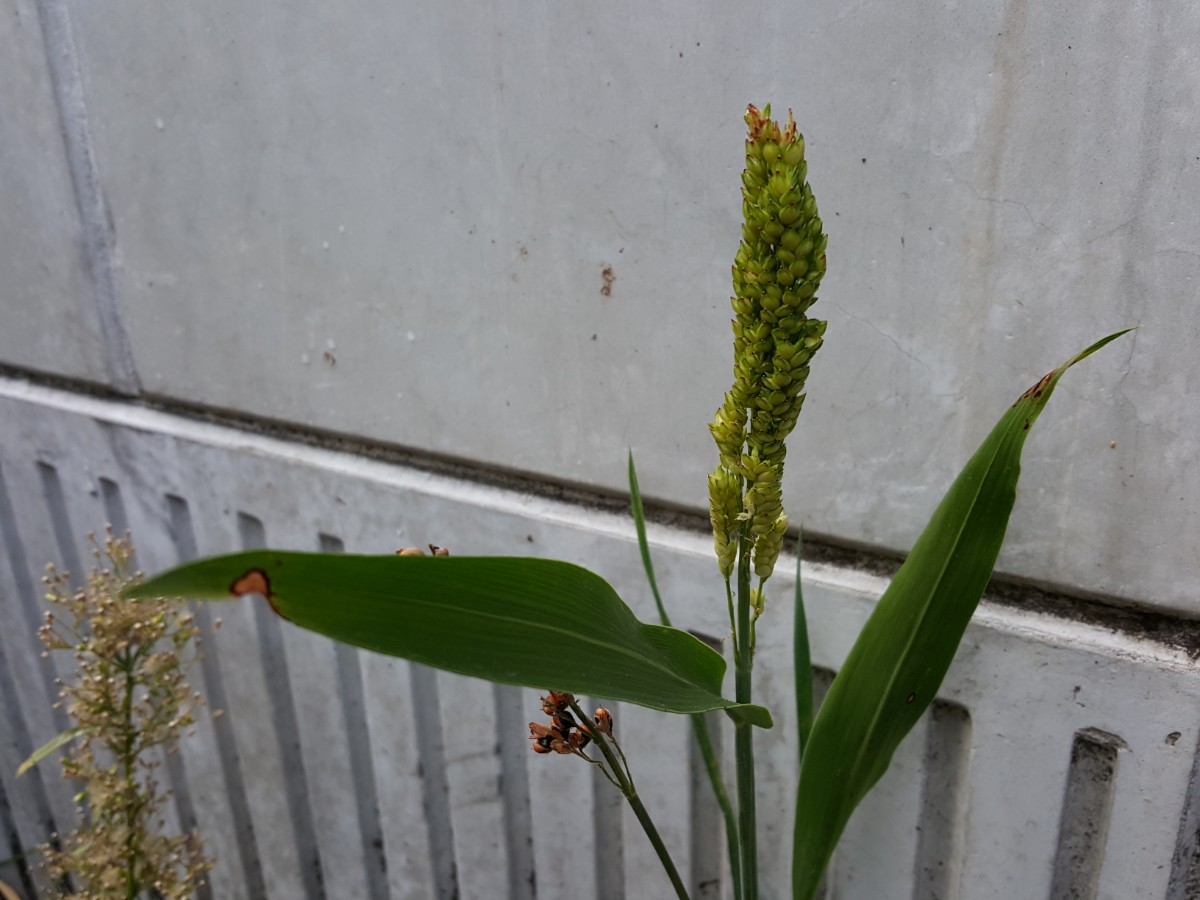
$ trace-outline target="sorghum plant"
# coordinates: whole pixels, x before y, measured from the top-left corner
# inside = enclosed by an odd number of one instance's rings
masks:
[[[184,675],[184,658],[196,646],[197,628],[182,603],[156,597],[132,603],[120,599],[121,591],[134,580],[129,566],[134,552],[129,541],[108,533],[100,546],[93,538],[95,565],[83,587],[73,591],[69,574],[48,568],[46,600],[53,605],[39,634],[47,649],[72,653],[78,669],[60,687],[60,702],[74,723],[74,740],[63,761],[63,775],[82,785],[79,827],[54,845],[43,846],[44,863],[54,883],[74,882],[77,892],[63,895],[94,900],[132,899],[149,890],[165,900],[190,898],[210,867],[198,835],[165,836],[162,807],[167,795],[157,778],[162,751],[173,752],[180,733],[191,725],[201,698],[190,690]]]

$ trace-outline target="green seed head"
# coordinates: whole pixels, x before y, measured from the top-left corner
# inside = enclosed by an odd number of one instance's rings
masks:
[[[812,356],[821,345],[826,323],[807,317],[826,267],[826,238],[813,193],[808,183],[804,141],[790,112],[784,125],[771,119],[769,108],[747,107],[746,167],[742,177],[743,230],[732,271],[734,322],[734,383],[710,426],[722,463],[709,479],[714,506],[713,527],[722,573],[730,576],[738,544],[717,511],[717,491],[737,491],[736,518],[748,524],[747,535],[753,537],[755,572],[769,574],[779,553],[787,520],[780,501],[786,439],[795,425],[804,400],[804,387]],[[720,510],[736,508],[722,499]]]

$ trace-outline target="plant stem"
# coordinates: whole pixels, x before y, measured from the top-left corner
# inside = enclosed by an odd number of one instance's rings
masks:
[[[796,692],[798,771],[803,762],[804,754],[812,729],[814,714],[812,668],[806,614],[803,598],[801,573],[802,533],[797,545],[797,565],[794,607],[793,655],[795,688]],[[795,810],[794,835],[800,835],[801,817],[800,790],[797,782]],[[793,867],[793,891],[799,891],[800,887],[796,869]],[[798,847],[793,850],[798,858]]]
[[[614,752],[605,737],[593,723],[592,718],[586,715],[576,700],[572,698],[570,706],[578,721],[591,724],[588,731],[607,762],[609,769],[616,779],[621,792],[625,796],[660,860],[660,861],[680,900],[690,900],[685,886],[668,850],[643,803],[638,795],[630,774]]]
[[[757,900],[756,800],[752,726],[747,723],[739,723],[735,729],[735,749],[743,882],[742,900]],[[751,638],[751,558],[752,540],[743,536],[739,547],[737,612],[738,617],[735,683],[735,698],[740,703],[752,702],[752,680],[753,652]]]
[[[123,656],[124,685],[125,689],[122,704],[122,724],[124,735],[124,743],[121,762],[124,781],[123,790],[126,796],[125,818],[126,834],[126,900],[135,900],[140,890],[136,875],[136,866],[138,854],[137,839],[137,807],[134,782],[135,748],[136,733],[133,721],[134,660],[129,650]]]

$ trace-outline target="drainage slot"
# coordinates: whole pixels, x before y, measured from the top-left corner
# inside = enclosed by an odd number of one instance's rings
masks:
[[[706,765],[693,733],[689,734],[688,749],[690,808],[690,891],[694,900],[715,900],[722,896],[722,865],[727,852],[724,818],[714,794]],[[720,769],[723,755],[722,721],[728,717],[719,711],[705,714],[704,719],[718,769]]]
[[[1112,810],[1119,751],[1127,746],[1120,738],[1097,729],[1085,729],[1076,733],[1072,748],[1071,761],[1061,818],[1050,900],[1093,900],[1097,896]]]
[[[1200,743],[1197,750],[1189,780],[1184,809],[1182,814],[1167,893],[1166,900],[1192,900],[1200,896]]]
[[[212,719],[212,723],[231,812],[235,842],[246,879],[247,894],[251,897],[266,897],[267,893],[252,821],[247,803],[245,781],[229,715],[221,715]],[[207,703],[212,710],[228,711],[229,705],[221,673],[218,644],[211,637],[215,631],[207,603],[199,603],[192,607],[201,633],[206,640],[201,658],[201,669]],[[180,562],[196,559],[198,553],[188,503],[180,496],[166,495],[170,535]]]
[[[493,690],[497,716],[497,741],[501,765],[500,787],[505,827],[505,842],[508,864],[508,900],[533,900],[536,896],[536,879],[533,850],[532,817],[529,777],[525,762],[529,756],[528,742],[522,730],[511,727],[512,723],[522,721],[524,714],[521,689],[510,685],[493,684]]]
[[[44,499],[63,564],[72,577],[72,582],[76,587],[81,585],[87,580],[78,552],[60,479],[55,466],[40,461],[37,465]]]
[[[440,702],[435,670],[416,664],[410,664],[410,678],[425,817],[434,882],[434,896],[439,900],[458,900],[459,894],[453,832],[449,803],[449,790],[444,750],[444,741],[440,717]]]
[[[596,882],[596,896],[605,900],[625,900],[625,866],[623,832],[623,816],[625,799],[599,771],[593,771],[592,777],[593,817],[595,838],[594,851]],[[584,709],[593,709],[601,705],[608,708],[617,724],[621,722],[621,712],[618,704],[590,698]]]
[[[970,714],[963,706],[936,699],[931,708],[927,730],[924,764],[924,778],[913,899],[918,900],[942,900],[958,896],[963,863],[963,849],[961,837],[965,833],[968,804],[969,765],[972,734]]]
[[[374,900],[387,900],[390,896],[380,814],[370,740],[366,717],[364,692],[358,650],[347,644],[335,642],[335,652],[340,696],[350,756],[351,772],[357,800],[358,823],[363,847],[369,896]],[[326,553],[340,553],[345,550],[341,538],[321,533],[318,537],[319,551]]]
[[[301,749],[298,724],[288,671],[288,666],[279,619],[267,603],[257,602],[253,606],[261,659],[282,770],[288,773],[289,788],[286,799],[298,856],[301,880],[309,898],[325,898],[324,880],[310,804],[307,777]],[[251,550],[266,547],[263,523],[255,517],[239,512],[237,519],[242,549]]]

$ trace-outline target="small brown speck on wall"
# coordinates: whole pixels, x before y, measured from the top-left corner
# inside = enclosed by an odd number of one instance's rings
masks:
[[[599,293],[606,298],[612,296],[612,287],[616,279],[611,265],[605,265],[602,269],[602,279],[603,283]]]

